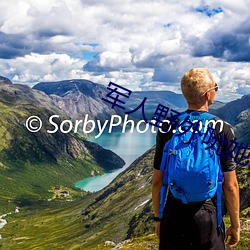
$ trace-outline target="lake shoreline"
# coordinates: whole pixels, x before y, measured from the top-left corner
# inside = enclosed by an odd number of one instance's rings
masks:
[[[86,178],[75,183],[76,187],[89,192],[95,192],[100,190],[107,186],[116,176],[127,169],[131,164],[135,160],[143,154],[155,144],[155,140],[156,134],[149,131],[143,134],[136,132],[131,133],[129,132],[122,133],[118,132],[114,132],[111,134],[107,133],[100,138],[96,139],[93,137],[89,138],[89,140],[98,144],[105,148],[110,150],[114,152],[118,155],[125,161],[125,165],[121,168],[110,172],[106,172],[102,175],[99,175]]]

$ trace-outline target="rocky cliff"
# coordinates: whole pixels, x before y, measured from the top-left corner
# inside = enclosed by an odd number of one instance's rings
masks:
[[[73,80],[68,80],[56,82],[45,82],[39,83],[32,88],[34,89],[42,91],[51,97],[58,107],[67,113],[68,116],[74,119],[83,119],[86,114],[88,114],[90,119],[98,120],[102,121],[110,119],[110,116],[114,114],[123,114],[122,110],[116,108],[112,109],[110,104],[102,100],[102,98],[107,98],[106,96],[109,92],[104,85],[96,84],[90,81],[84,80],[77,79]]]

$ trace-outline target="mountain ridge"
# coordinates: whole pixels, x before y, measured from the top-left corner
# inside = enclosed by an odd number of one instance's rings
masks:
[[[10,84],[8,85],[13,84],[8,78],[1,76],[0,77],[0,84]]]
[[[116,108],[112,109],[109,104],[108,104],[101,99],[106,97],[109,92],[104,85],[94,83],[90,81],[86,80],[76,79],[68,80],[54,82],[42,82],[37,84],[32,88],[44,92],[51,97],[52,100],[56,103],[58,107],[66,112],[68,116],[74,119],[78,119],[88,114],[90,119],[99,120],[103,121],[109,119],[113,115],[117,114],[122,115],[123,113],[121,110]]]
[[[234,126],[236,125],[238,121],[238,117],[241,112],[249,108],[250,108],[250,94],[246,95],[245,95],[238,99],[232,101],[226,104],[222,107],[214,111],[214,114],[218,116],[228,122]]]
[[[113,115],[125,116],[125,112],[127,112],[137,108],[146,96],[147,99],[144,106],[145,115],[149,120],[152,119],[159,104],[166,106],[166,107],[180,112],[187,109],[187,104],[182,94],[178,94],[171,91],[133,91],[129,97],[127,98],[120,96],[119,99],[124,102],[124,104],[118,103],[125,108],[123,109],[115,106],[111,109],[111,104],[101,99],[103,98],[108,100],[107,95],[109,91],[106,86],[82,79],[73,79],[69,80],[66,80],[54,82],[42,82],[37,84],[32,88],[48,94],[57,105],[60,108],[66,112],[72,119],[78,119],[88,114],[91,119],[98,120],[103,122],[108,119]],[[144,118],[141,113],[141,111],[137,111],[137,112],[130,114],[131,118],[138,120],[143,120]],[[215,101],[215,103],[209,108],[212,110],[216,109],[224,105],[222,102]],[[113,94],[115,99],[116,93]]]

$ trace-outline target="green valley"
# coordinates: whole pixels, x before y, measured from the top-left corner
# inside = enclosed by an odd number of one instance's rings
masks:
[[[136,250],[157,249],[158,242],[154,234],[152,235],[154,231],[154,223],[152,219],[151,184],[152,166],[154,147],[136,160],[125,172],[121,174],[109,185],[104,189],[95,193],[82,194],[82,197],[77,197],[71,201],[61,198],[55,199],[50,202],[46,202],[25,207],[20,209],[20,213],[7,216],[8,223],[0,232],[4,238],[1,241],[3,249],[51,249],[55,250],[82,249],[100,250],[109,249],[113,247],[104,244],[107,240],[115,243],[119,249],[134,249]],[[249,214],[247,214],[249,209],[245,208],[242,212],[242,216],[248,216],[248,217],[242,217],[242,226],[241,241],[239,245],[236,249],[246,249],[249,245],[250,230],[249,230]],[[249,179],[249,170],[242,168],[240,174],[245,180]],[[249,191],[242,201],[246,205],[249,200]],[[230,222],[226,216],[226,225]]]

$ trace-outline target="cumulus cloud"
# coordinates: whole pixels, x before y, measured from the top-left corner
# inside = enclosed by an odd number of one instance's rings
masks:
[[[1,72],[6,75],[10,75],[12,80],[16,83],[22,83],[32,85],[35,83],[42,81],[53,81],[65,79],[74,78],[77,76],[76,72],[82,68],[82,65],[86,63],[86,61],[70,57],[69,55],[65,54],[58,54],[54,53],[46,55],[42,55],[34,53],[29,54],[31,55],[25,55],[24,57],[20,57],[6,61],[7,60],[0,59],[1,66]]]
[[[193,55],[198,57],[211,55],[218,58],[224,59],[227,61],[246,62],[250,62],[250,43],[249,39],[250,35],[250,19],[247,19],[238,24],[236,28],[224,31],[222,27],[218,26],[211,31],[206,32],[201,38],[196,41],[195,45],[196,45],[193,49]]]
[[[73,78],[84,78],[96,82],[106,84],[111,80],[119,84],[128,86],[135,90],[171,90],[180,91],[179,86],[180,79],[185,71],[193,67],[207,67],[219,82],[221,90],[227,92],[229,96],[217,94],[220,98],[228,100],[249,92],[250,24],[249,1],[245,0],[234,1],[208,0],[191,1],[159,0],[154,1],[142,0],[132,2],[128,0],[121,1],[113,0],[106,1],[84,0],[10,0],[0,2],[0,48],[1,74],[11,78],[15,82],[27,83],[32,84],[36,82],[48,80],[59,80]]]

